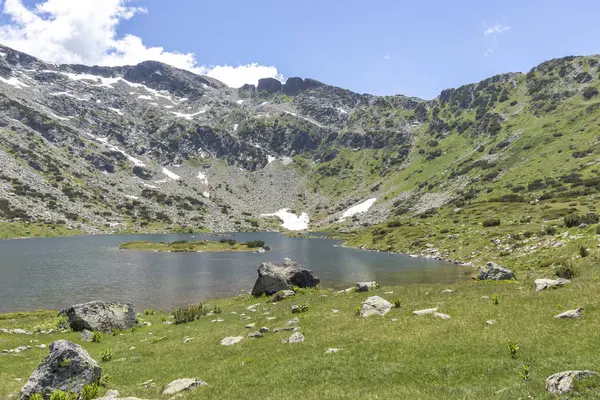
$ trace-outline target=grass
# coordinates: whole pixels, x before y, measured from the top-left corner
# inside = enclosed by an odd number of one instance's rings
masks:
[[[41,222],[37,223],[15,222],[0,222],[0,239],[19,238],[48,237],[81,235],[81,231],[76,229],[72,229],[64,225],[58,224],[46,224]]]
[[[572,369],[597,369],[598,341],[590,340],[598,330],[600,302],[598,298],[600,266],[592,266],[570,284],[560,289],[536,293],[532,281],[497,283],[467,281],[449,285],[412,285],[374,289],[368,292],[339,295],[329,290],[305,290],[292,300],[273,304],[246,295],[217,300],[223,322],[212,322],[217,316],[207,315],[182,325],[164,325],[162,319],[170,320],[170,314],[147,315],[142,318],[153,324],[123,332],[123,336],[105,335],[101,343],[82,343],[75,332],[28,336],[0,334],[1,348],[13,348],[36,340],[46,344],[62,338],[81,344],[112,378],[108,387],[100,390],[118,389],[124,397],[159,398],[162,388],[174,379],[198,376],[210,385],[182,395],[183,399],[266,398],[290,399],[299,398],[346,398],[491,399],[524,398],[549,399],[544,390],[545,378],[556,372]],[[15,394],[48,351],[35,348],[19,354],[0,355],[0,399]],[[289,337],[291,332],[266,333],[262,339],[245,338],[250,331],[243,326],[251,322],[271,328],[281,327],[297,316],[300,320],[299,325],[307,340],[299,344],[282,344],[280,339]],[[394,308],[384,317],[359,318],[353,310],[371,295],[378,295],[390,301],[401,300],[401,308]],[[31,313],[0,320],[0,326],[7,328],[29,328],[52,315]],[[411,311],[437,306],[440,311],[453,316],[449,321],[411,315]],[[561,312],[579,306],[585,307],[585,313],[580,320],[558,320],[552,317]],[[230,347],[218,345],[225,336],[245,336],[241,343]],[[309,310],[301,314],[291,314],[292,304],[310,304]],[[112,349],[113,361],[101,362],[102,355],[107,348]],[[520,346],[513,359],[509,345],[516,343]],[[145,388],[139,384],[152,379],[156,386]],[[344,349],[334,354],[324,354],[329,347]],[[495,293],[502,299],[497,306],[490,299]],[[250,312],[245,308],[258,302],[257,312]],[[528,365],[527,379],[522,379],[523,365]],[[486,320],[495,319],[496,324],[486,328]],[[241,313],[249,315],[251,320],[242,319]],[[184,344],[185,336],[195,339]],[[445,289],[453,289],[452,293],[440,293]]]
[[[165,252],[232,252],[255,251],[262,247],[256,245],[260,243],[242,243],[211,241],[204,241],[189,242],[185,241],[178,241],[170,243],[160,242],[150,242],[146,241],[128,242],[124,243],[119,246],[120,249]]]

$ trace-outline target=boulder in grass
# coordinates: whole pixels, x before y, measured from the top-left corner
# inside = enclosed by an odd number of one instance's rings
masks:
[[[480,267],[477,273],[476,280],[517,280],[516,275],[509,269],[501,266],[493,262],[488,262],[485,267]]]
[[[363,303],[360,312],[361,317],[365,318],[373,315],[377,315],[382,316],[388,313],[392,309],[392,304],[386,300],[378,296],[373,296],[366,299]]]
[[[207,383],[199,379],[195,378],[181,378],[183,379],[178,379],[168,384],[163,390],[162,395],[173,395],[183,391],[196,389],[201,386],[207,386]]]
[[[258,276],[251,294],[255,296],[260,296],[264,294],[271,295],[283,290],[291,290],[293,286],[304,288],[317,286],[320,282],[319,278],[315,276],[313,272],[307,269],[298,266],[296,262],[286,258],[283,262],[279,263],[270,262],[262,263],[258,270]]]
[[[92,359],[86,350],[82,347],[66,340],[59,340],[52,343],[49,348],[50,352],[48,356],[40,363],[21,390],[21,398],[27,400],[34,394],[41,394],[46,400],[55,391],[60,390],[66,392],[80,393],[86,385],[97,383],[102,373],[102,369],[98,365],[96,361]]]
[[[584,379],[598,374],[597,372],[586,370],[578,371],[570,370],[572,371],[567,371],[556,373],[552,375],[546,379],[546,391],[552,394],[563,394],[571,392],[573,388],[575,381]]]
[[[547,289],[551,289],[560,287],[564,285],[572,283],[571,282],[571,281],[566,279],[560,278],[556,279],[537,279],[534,281],[536,292],[538,292]]]
[[[356,292],[366,292],[370,290],[370,289],[374,289],[378,287],[380,285],[375,281],[371,281],[369,282],[358,282],[356,285]]]
[[[133,305],[128,303],[93,301],[86,303],[74,305],[60,312],[67,316],[71,328],[75,331],[81,331],[85,330],[94,331],[98,331],[108,333],[115,329],[124,330],[130,329],[137,323],[136,314]]]

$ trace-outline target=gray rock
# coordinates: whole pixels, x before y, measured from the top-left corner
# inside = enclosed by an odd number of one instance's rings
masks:
[[[451,319],[451,316],[448,315],[443,313],[434,312],[433,315],[434,318],[445,319]]]
[[[571,281],[566,279],[560,278],[554,280],[552,279],[537,279],[534,281],[536,292],[538,292],[547,289],[553,288],[557,288],[567,284],[571,284]]]
[[[424,315],[433,314],[437,312],[438,307],[434,307],[436,308],[425,309],[413,311],[412,315],[420,315],[418,316]]]
[[[53,342],[50,346],[50,353],[38,366],[25,385],[21,390],[21,395],[23,399],[27,400],[32,394],[39,393],[47,397],[54,391],[59,390],[80,393],[85,385],[91,384],[98,381],[102,372],[96,361],[91,358],[85,349],[78,345],[66,340],[60,340]]]
[[[303,334],[299,332],[295,332],[289,337],[288,342],[291,343],[297,343],[304,342],[304,340],[305,338]]]
[[[257,91],[266,91],[270,93],[276,93],[281,91],[283,87],[283,84],[278,80],[274,78],[263,78],[258,81]]]
[[[239,336],[235,337],[227,337],[221,340],[220,344],[226,346],[230,346],[240,342],[242,339],[243,341],[243,337]]]
[[[378,296],[371,296],[364,301],[360,312],[361,317],[365,318],[374,315],[378,315],[382,316],[388,313],[392,307],[392,304],[386,300]]]
[[[329,354],[336,353],[342,350],[343,349],[335,348],[329,348],[326,350],[326,354]]]
[[[199,379],[195,378],[182,378],[171,382],[163,389],[162,395],[173,395],[186,390],[190,390],[195,389],[201,386],[207,386],[207,383]]]
[[[299,318],[295,318],[287,322],[288,327],[290,325],[294,325],[299,323],[300,322]]]
[[[252,295],[257,296],[264,294],[271,295],[283,290],[289,290],[294,286],[303,287],[314,287],[320,283],[319,278],[314,275],[312,271],[298,266],[296,262],[286,258],[283,262],[279,263],[268,262],[262,263],[258,270],[258,278],[252,291]]]
[[[583,307],[579,307],[579,308],[572,310],[567,311],[557,315],[553,318],[563,319],[564,318],[579,318],[584,310]]]
[[[84,330],[80,332],[80,339],[83,341],[87,342],[91,342],[93,334],[93,332],[87,329],[84,329]]]
[[[145,400],[135,397],[119,397],[119,391],[115,390],[110,390],[104,395],[104,397],[94,399],[96,400]]]
[[[132,304],[128,303],[94,301],[86,303],[74,305],[60,312],[68,317],[71,328],[75,331],[81,331],[86,329],[91,331],[110,332],[114,329],[126,330],[131,328],[137,323],[136,314]]]
[[[376,288],[378,285],[376,281],[371,281],[369,282],[358,282],[356,285],[356,287],[355,291],[358,292],[366,292],[370,289]]]
[[[509,269],[502,267],[497,264],[492,262],[488,262],[485,267],[479,268],[477,276],[477,280],[508,280],[517,279],[514,273]]]
[[[572,371],[567,371],[556,373],[550,376],[546,380],[546,391],[552,394],[560,394],[569,393],[573,388],[574,381],[583,379],[593,375],[597,375],[598,373],[593,371],[585,370],[580,371],[570,370]]]
[[[491,326],[497,323],[496,322],[495,320],[487,320],[486,322],[486,326]]]
[[[251,329],[255,328],[256,324],[257,323],[249,323],[251,324],[247,324],[245,327],[245,328],[250,329]]]
[[[271,303],[278,302],[286,298],[295,296],[295,292],[292,290],[281,290],[274,294],[272,298],[267,302]]]
[[[266,333],[270,331],[271,330],[267,327],[261,327],[259,330],[260,333]]]
[[[254,333],[249,333],[248,336],[250,338],[262,338],[265,336],[260,332],[252,332]]]

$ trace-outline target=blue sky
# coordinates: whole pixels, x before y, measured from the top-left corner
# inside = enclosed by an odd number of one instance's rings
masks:
[[[515,1],[412,1],[374,0],[370,2],[352,0],[340,1],[270,1],[138,0],[134,2],[109,0],[124,5],[146,8],[134,15],[120,18],[113,28],[117,39],[131,34],[139,37],[147,48],[162,47],[167,52],[194,53],[196,64],[205,68],[221,65],[237,66],[251,63],[276,67],[278,73],[286,77],[299,76],[312,78],[355,91],[382,95],[403,94],[427,98],[435,97],[441,90],[480,80],[502,72],[526,71],[545,60],[562,56],[600,53],[600,1],[585,0],[571,3],[553,0]],[[51,5],[50,13],[57,13],[71,6]],[[30,9],[43,1],[22,1],[23,6]],[[74,3],[70,0],[45,0],[46,3]],[[5,14],[0,23],[11,24],[11,18]]]

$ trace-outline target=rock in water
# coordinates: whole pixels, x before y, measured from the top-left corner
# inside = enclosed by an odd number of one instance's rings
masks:
[[[373,296],[368,298],[363,302],[362,307],[360,313],[361,317],[368,317],[372,315],[380,315],[382,316],[388,313],[392,307],[392,304],[384,299],[378,296]]]
[[[162,395],[172,395],[176,394],[185,390],[191,390],[201,386],[207,386],[207,383],[199,379],[193,378],[181,378],[183,379],[178,379],[168,384],[163,390]]]
[[[271,303],[278,302],[286,298],[295,296],[295,292],[292,290],[282,290],[275,293],[275,295],[267,302]]]
[[[86,329],[91,331],[110,332],[114,329],[126,330],[132,328],[133,325],[137,323],[135,310],[132,304],[128,303],[94,301],[86,303],[74,305],[67,309],[60,312],[68,317],[70,326],[75,331],[81,331]]]
[[[477,276],[477,280],[508,280],[517,279],[514,273],[509,269],[502,267],[497,264],[492,262],[488,262],[485,267],[479,268]]]
[[[549,393],[554,394],[562,394],[570,392],[573,388],[573,383],[577,380],[581,380],[585,378],[593,375],[597,375],[597,372],[586,370],[580,371],[567,371],[556,373],[552,375],[546,379],[546,389]]]
[[[579,318],[584,309],[580,306],[579,308],[572,310],[567,311],[557,315],[553,318],[563,319],[564,318]]]
[[[571,282],[572,281],[566,279],[560,278],[559,278],[555,280],[551,279],[536,279],[534,283],[535,285],[536,292],[538,292],[547,289],[560,287],[566,284],[570,284]]]
[[[21,394],[22,398],[27,400],[32,394],[39,393],[43,395],[47,398],[53,392],[57,390],[80,393],[86,385],[96,383],[99,379],[102,372],[96,361],[91,358],[85,349],[78,345],[66,340],[59,340],[54,342],[50,346],[50,353],[38,366],[25,385],[21,390]]]
[[[312,271],[298,266],[296,262],[286,258],[282,263],[276,263],[270,262],[262,263],[258,270],[258,278],[252,291],[252,295],[257,296],[264,294],[271,295],[283,290],[290,290],[293,286],[304,287],[313,287],[320,283],[319,278],[314,275]]]
[[[366,292],[370,289],[377,288],[378,285],[376,281],[371,281],[369,282],[358,282],[356,285],[356,292]]]

